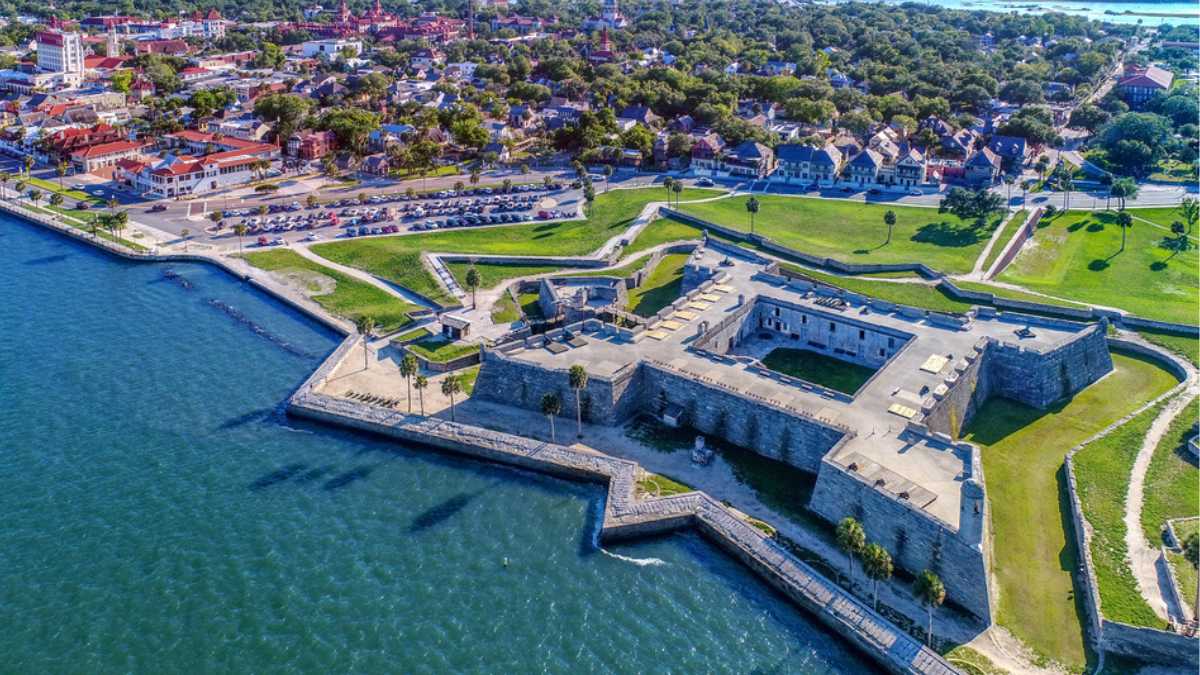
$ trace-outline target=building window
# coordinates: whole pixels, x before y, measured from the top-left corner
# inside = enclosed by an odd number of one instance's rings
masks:
[[[831,333],[835,333],[836,331],[836,324],[832,322],[830,322],[829,327],[829,329]]]
[[[859,333],[859,339],[864,341],[865,337],[865,330],[860,330]]]

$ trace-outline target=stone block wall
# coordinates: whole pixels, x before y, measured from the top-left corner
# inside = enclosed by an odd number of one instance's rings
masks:
[[[830,460],[821,461],[817,482],[808,507],[833,524],[850,515],[861,522],[869,540],[885,547],[892,555],[896,565],[914,574],[930,568],[944,581],[948,599],[985,623],[990,623],[991,611],[987,580],[988,572],[980,527],[974,527],[958,532],[914,506],[898,500],[875,488]],[[981,484],[968,480],[974,492],[963,496],[972,503],[983,502]],[[982,512],[971,519],[982,523],[984,516]]]
[[[993,393],[1041,409],[1077,392],[1112,370],[1112,360],[1107,347],[1106,337],[1107,321],[1101,321],[1061,344],[1043,352],[998,342],[989,352],[988,360],[989,376]]]
[[[878,369],[903,348],[912,336],[903,332],[860,321],[849,317],[802,307],[786,301],[773,298],[759,298],[746,322],[747,328],[743,334],[759,331],[772,332],[777,336],[792,340],[796,348],[829,355],[844,361]]]
[[[946,434],[957,439],[961,430],[967,426],[977,410],[992,394],[989,370],[986,366],[990,342],[982,341],[974,349],[955,364],[954,372],[944,380],[945,392],[940,394],[942,388],[935,389],[930,399],[933,404],[923,407],[923,423],[932,431]]]
[[[1200,668],[1200,642],[1197,638],[1155,629],[1135,626],[1103,619],[1101,630],[1101,645],[1104,651],[1135,659],[1139,661],[1176,667],[1193,672]]]
[[[701,432],[813,473],[817,471],[822,457],[843,437],[844,431],[785,411],[776,409],[735,393],[653,364],[643,364],[641,390],[644,400],[644,410],[651,411],[664,401],[678,405],[684,409],[684,423]]]

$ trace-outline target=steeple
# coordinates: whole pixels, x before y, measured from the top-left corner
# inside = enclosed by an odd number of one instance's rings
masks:
[[[346,0],[341,0],[338,12],[339,21],[342,23],[348,23],[351,18],[351,14],[347,4]]]

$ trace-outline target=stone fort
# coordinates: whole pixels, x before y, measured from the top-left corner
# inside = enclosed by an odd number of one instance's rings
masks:
[[[667,417],[697,431],[816,475],[809,508],[833,524],[849,515],[861,521],[869,539],[887,547],[897,566],[914,573],[933,568],[945,581],[949,600],[986,623],[990,621],[986,490],[978,448],[956,438],[985,400],[996,395],[1043,409],[1091,384],[1112,369],[1104,322],[1090,325],[976,308],[964,315],[939,314],[847,294],[780,276],[775,264],[712,241],[694,251],[684,269],[684,295],[644,325],[626,329],[589,318],[558,330],[484,349],[474,397],[540,411],[541,396],[555,392],[563,402],[563,415],[574,417],[576,392],[569,387],[568,369],[578,363],[589,372],[588,384],[577,394],[587,422],[618,426],[639,415]],[[817,354],[874,371],[855,392],[845,393],[767,368],[761,358],[779,346]]]

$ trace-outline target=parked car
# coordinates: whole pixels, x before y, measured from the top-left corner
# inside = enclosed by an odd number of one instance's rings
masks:
[[[711,179],[706,177],[702,177],[695,182],[696,186],[701,187],[711,187],[715,184]]]

